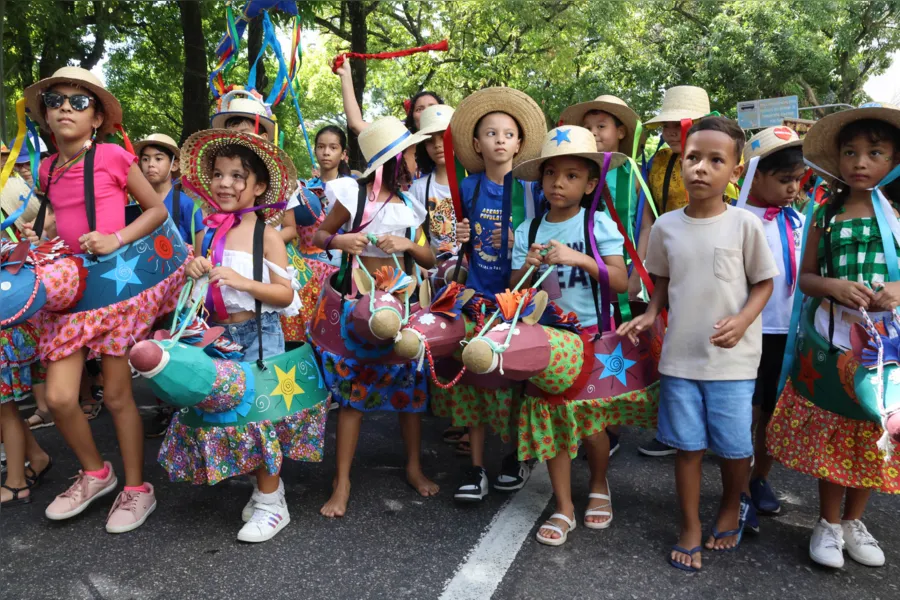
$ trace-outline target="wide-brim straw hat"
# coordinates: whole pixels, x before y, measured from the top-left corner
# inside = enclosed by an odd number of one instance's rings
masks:
[[[551,158],[564,156],[579,157],[595,162],[602,171],[605,154],[597,151],[596,141],[593,134],[588,130],[579,126],[563,126],[554,129],[547,133],[544,139],[539,158],[535,158],[523,162],[513,169],[513,177],[527,181],[536,181],[542,179],[542,165]],[[627,156],[619,152],[608,153],[611,157],[609,166],[610,170],[627,163]]]
[[[428,139],[427,135],[411,133],[400,120],[393,116],[389,116],[377,120],[359,134],[358,141],[360,149],[367,162],[365,170],[361,176],[366,177],[407,148]]]
[[[2,210],[4,218],[8,217],[21,207],[23,200],[29,196],[29,186],[24,180],[17,176],[11,176],[0,192],[0,206]],[[24,212],[15,222],[15,226],[21,230],[24,223],[28,223],[34,221],[38,213],[40,201],[35,194],[31,194]]]
[[[652,128],[658,127],[667,122],[679,122],[683,119],[697,120],[711,113],[709,98],[707,92],[702,88],[694,86],[676,86],[666,90],[664,96],[660,113],[643,124],[647,127]]]
[[[583,126],[583,121],[586,114],[592,111],[601,111],[614,116],[623,124],[626,130],[626,134],[619,144],[619,151],[629,156],[633,153],[634,136],[639,118],[637,114],[621,99],[612,95],[602,95],[592,101],[580,103],[566,108],[560,116],[560,125],[570,125]]]
[[[174,139],[165,134],[154,133],[139,141],[134,144],[134,149],[137,156],[140,157],[142,152],[145,147],[150,146],[162,147],[173,152],[176,159],[180,158],[180,149]]]
[[[216,151],[227,146],[238,145],[253,151],[266,165],[269,175],[269,183],[266,191],[260,200],[260,204],[272,204],[284,202],[292,195],[297,186],[297,175],[295,167],[287,153],[272,143],[254,134],[225,129],[210,129],[195,133],[186,140],[181,152],[182,159],[181,166],[184,191],[194,199],[208,206],[214,212],[220,212],[219,207],[213,203],[210,187]],[[267,224],[277,224],[281,219],[285,210],[268,208],[263,213]]]
[[[261,102],[255,99],[247,97],[235,97],[229,102],[227,106],[223,106],[223,110],[215,114],[211,117],[211,127],[215,129],[226,129],[225,124],[227,120],[233,117],[244,117],[255,121],[258,117],[260,126],[268,133],[268,137],[270,141],[275,142],[274,136],[276,128],[274,120],[269,116],[269,112]]]
[[[840,179],[840,168],[838,139],[840,131],[847,125],[853,122],[865,119],[874,119],[883,121],[900,129],[900,108],[892,104],[872,102],[861,106],[857,108],[830,114],[817,121],[811,128],[803,139],[803,149],[804,157],[814,169],[829,177]]]
[[[494,87],[483,89],[467,97],[458,105],[450,124],[454,142],[454,153],[469,174],[485,171],[484,159],[474,150],[475,127],[485,115],[498,112],[507,114],[516,120],[522,132],[520,149],[513,160],[513,167],[538,156],[547,129],[545,116],[535,101],[526,94],[516,89],[505,87]]]
[[[432,105],[423,110],[420,116],[420,129],[416,132],[420,135],[432,135],[432,134],[445,131],[449,127],[451,119],[455,111],[453,108],[447,105]]]
[[[745,146],[743,153],[744,162],[747,163],[752,159],[757,157],[762,159],[774,153],[787,148],[802,146],[803,142],[799,137],[796,131],[786,126],[776,126],[767,128],[752,136]]]
[[[26,88],[24,93],[29,117],[39,124],[44,131],[50,131],[42,111],[43,101],[41,95],[55,85],[64,84],[72,85],[85,89],[95,96],[102,106],[103,114],[103,122],[98,132],[102,137],[115,132],[115,126],[121,124],[123,115],[120,103],[101,83],[90,71],[77,67],[66,66],[59,69],[50,77],[42,80]]]

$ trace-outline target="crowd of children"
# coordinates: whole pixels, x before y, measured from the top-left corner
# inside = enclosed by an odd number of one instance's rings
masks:
[[[801,139],[790,127],[770,127],[749,137],[729,118],[712,115],[704,89],[683,85],[667,90],[659,114],[644,123],[623,100],[609,95],[568,107],[548,133],[547,116],[527,94],[510,88],[487,88],[464,98],[454,110],[433,92],[420,92],[409,101],[405,123],[393,116],[364,122],[347,64],[338,67],[348,126],[357,137],[364,162],[362,173],[350,173],[346,131],[329,124],[314,134],[315,171],[302,179],[278,141],[277,121],[258,93],[229,94],[206,129],[180,145],[162,132],[146,136],[130,152],[104,139],[124,121],[120,104],[90,72],[70,66],[24,90],[29,116],[56,147],[22,151],[3,190],[4,273],[18,274],[23,255],[14,239],[31,242],[30,264],[47,293],[43,310],[3,308],[0,423],[8,463],[2,507],[31,502],[53,463],[28,428],[55,425],[81,464],[75,482],[46,506],[49,520],[73,519],[103,496],[118,492],[105,524],[111,534],[140,528],[157,506],[156,493],[143,474],[144,434],[165,436],[158,460],[174,480],[208,485],[247,474],[254,484],[237,539],[255,543],[270,539],[291,522],[280,474],[283,459],[322,460],[326,408],[291,409],[293,371],[277,370],[284,411],[255,416],[242,392],[254,361],[259,367],[309,342],[337,417],[336,468],[331,497],[319,511],[328,518],[345,516],[350,500],[351,470],[364,414],[375,411],[397,412],[407,457],[406,479],[421,497],[441,494],[421,460],[421,415],[428,410],[451,421],[444,437],[470,458],[452,495],[457,502],[481,502],[490,491],[513,492],[526,486],[535,459],[547,462],[557,508],[536,533],[538,543],[560,547],[579,522],[596,531],[610,527],[615,513],[607,474],[622,424],[656,429],[655,438],[639,450],[647,456],[674,455],[681,528],[667,560],[679,570],[699,571],[703,552],[735,550],[747,528],[759,530],[759,515],[778,515],[782,506],[770,480],[774,460],[819,480],[820,518],[812,530],[809,553],[814,562],[839,569],[845,552],[862,565],[881,566],[885,556],[861,520],[871,491],[900,494],[900,417],[883,392],[898,380],[882,373],[896,352],[895,320],[900,322],[899,204],[900,108],[877,104],[828,115]],[[216,340],[214,389],[195,412],[162,408],[155,422],[142,424],[133,395],[129,350],[156,329],[182,326],[187,286],[203,314],[203,344]],[[102,402],[112,416],[123,464],[124,486],[96,446],[82,401],[93,394],[85,365],[99,358]],[[710,451],[720,458],[722,491],[718,514],[707,535],[699,519],[702,459]],[[438,315],[463,322],[458,339],[467,350],[450,351],[435,365],[425,328]],[[576,515],[571,471],[581,447],[591,470],[585,511]],[[524,360],[511,339],[540,329],[546,362],[516,380],[520,361],[541,360],[541,344]],[[151,378],[166,366],[164,341],[133,355],[131,368]],[[500,471],[490,481],[484,447],[488,428],[514,446],[503,451]],[[405,326],[422,345],[414,360],[386,356]],[[811,169],[831,194],[822,205],[803,194]],[[39,408],[29,424],[21,419],[17,404],[32,394]],[[353,329],[348,315],[367,303],[366,329]],[[489,350],[485,368],[473,369],[476,340]],[[646,156],[647,130],[661,129],[658,151]],[[611,354],[593,352],[602,341],[614,341]],[[155,275],[136,259],[149,251]],[[603,393],[586,382],[594,376],[608,384]],[[431,310],[415,330],[415,310]],[[338,347],[323,342],[322,334],[342,338]],[[341,308],[325,315],[331,293]],[[632,345],[653,363],[645,369]],[[112,265],[103,275],[89,265]]]

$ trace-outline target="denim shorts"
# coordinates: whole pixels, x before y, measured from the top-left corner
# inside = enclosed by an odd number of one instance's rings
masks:
[[[753,456],[753,446],[751,436],[752,414],[752,401],[756,380],[726,380],[708,381],[684,379],[660,374],[660,397],[657,439],[663,443],[683,451],[696,451],[708,449],[724,459],[741,459]]]
[[[241,360],[245,362],[255,362],[259,356],[258,344],[259,340],[256,318],[252,318],[241,323],[233,324],[214,324],[225,328],[225,336],[244,347],[244,355]],[[265,312],[261,319],[263,357],[268,358],[285,352],[285,344],[279,314],[272,312]]]

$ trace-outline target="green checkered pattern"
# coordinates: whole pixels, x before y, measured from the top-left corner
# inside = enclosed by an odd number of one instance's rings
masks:
[[[888,271],[883,250],[882,237],[875,218],[855,218],[842,221],[831,220],[831,247],[834,272],[839,279],[855,281],[875,287],[875,284],[888,281]],[[824,230],[820,241],[817,255],[821,276],[827,276],[825,257],[825,237]],[[817,227],[824,228],[824,211],[820,211],[816,221]]]

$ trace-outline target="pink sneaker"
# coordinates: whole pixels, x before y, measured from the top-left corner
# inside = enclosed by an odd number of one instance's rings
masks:
[[[82,471],[74,478],[76,481],[63,493],[56,497],[54,501],[48,506],[44,515],[51,520],[64,520],[74,517],[86,510],[93,501],[113,491],[117,485],[117,479],[110,463],[104,462],[105,466],[109,469],[109,474],[106,479],[101,479],[88,475]]]
[[[107,533],[123,533],[131,531],[141,526],[155,509],[157,505],[153,485],[145,483],[150,492],[123,490],[118,496],[107,518],[106,529]]]

